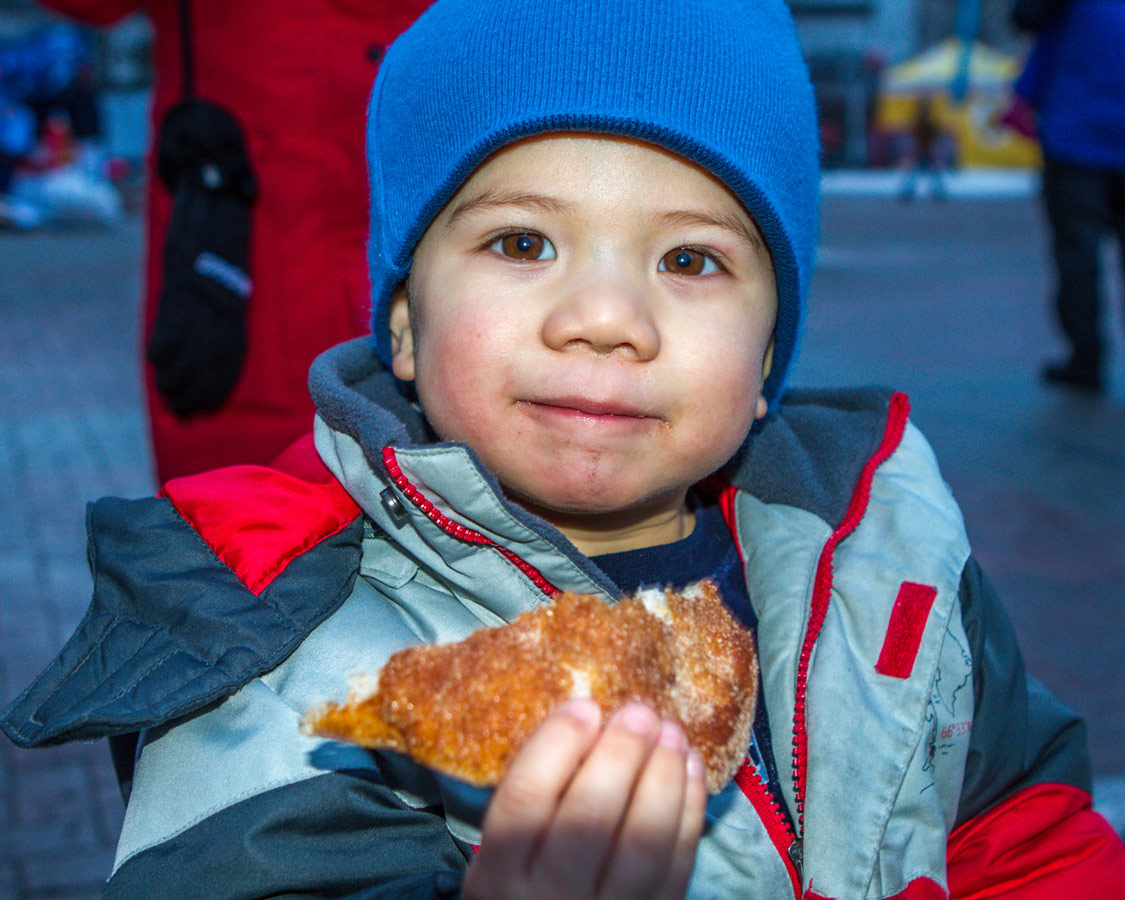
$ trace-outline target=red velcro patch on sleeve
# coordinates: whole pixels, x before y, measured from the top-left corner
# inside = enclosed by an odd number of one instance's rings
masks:
[[[928,616],[937,593],[935,587],[909,582],[902,582],[892,610],[881,652],[875,668],[881,674],[898,678],[908,678],[912,671]]]

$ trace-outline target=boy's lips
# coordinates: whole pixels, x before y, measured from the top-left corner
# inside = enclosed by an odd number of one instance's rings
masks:
[[[537,418],[561,422],[588,423],[596,425],[623,427],[647,427],[660,421],[660,417],[639,406],[620,401],[568,396],[519,401],[518,405],[523,407],[527,413]]]

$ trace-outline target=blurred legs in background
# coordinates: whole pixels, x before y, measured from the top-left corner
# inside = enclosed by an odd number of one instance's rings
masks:
[[[1052,234],[1052,247],[1056,281],[1055,303],[1058,322],[1071,347],[1069,358],[1045,367],[1043,374],[1046,381],[1096,393],[1104,388],[1105,340],[1101,324],[1102,294],[1105,289],[1101,257],[1101,243],[1106,234],[1113,234],[1125,248],[1125,173],[1091,168],[1053,160],[1048,157],[1045,161],[1043,184],[1044,202]]]

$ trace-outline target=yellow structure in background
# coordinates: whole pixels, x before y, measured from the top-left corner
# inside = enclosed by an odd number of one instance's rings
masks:
[[[953,98],[953,87],[965,63],[965,45],[957,38],[950,38],[916,56],[884,70],[876,100],[875,125],[885,136],[913,134],[919,113],[929,110],[936,127],[951,138],[955,149],[953,163],[957,168],[980,167],[1037,168],[1042,164],[1038,144],[999,122],[1012,100],[1011,85],[1020,72],[1020,59],[977,42],[968,50],[967,91],[960,103]]]

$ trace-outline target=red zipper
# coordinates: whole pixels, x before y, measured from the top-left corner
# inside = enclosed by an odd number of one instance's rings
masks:
[[[466,543],[481,545],[494,549],[520,570],[529,580],[547,596],[552,597],[559,593],[559,589],[549,582],[539,571],[510,550],[498,544],[490,538],[451,519],[442,513],[416,489],[399,467],[394,448],[386,445],[382,450],[383,463],[394,483],[413,504],[445,532]]]
[[[803,836],[803,816],[807,767],[806,699],[808,674],[812,651],[828,612],[833,579],[834,551],[839,542],[856,528],[866,512],[875,471],[899,446],[909,417],[909,399],[904,393],[895,393],[891,398],[884,434],[877,449],[865,464],[843,520],[825,543],[818,561],[807,628],[798,663],[793,731],[792,770],[795,796],[798,834]]]
[[[788,873],[795,900],[800,900],[802,895],[801,856],[801,843],[792,830],[778,800],[769,789],[768,785],[748,757],[733,779],[751,804],[764,826]]]

